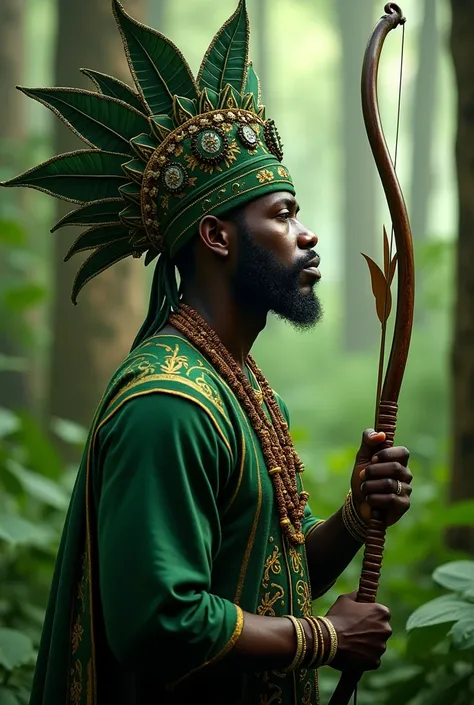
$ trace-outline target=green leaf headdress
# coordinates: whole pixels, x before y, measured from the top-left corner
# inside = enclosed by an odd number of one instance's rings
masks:
[[[148,316],[135,343],[164,326],[171,310],[177,308],[179,299],[173,258],[197,231],[198,222],[207,214],[220,215],[255,198],[276,190],[295,191],[289,172],[281,163],[283,156],[281,142],[273,121],[265,119],[265,108],[261,105],[259,81],[249,59],[249,25],[245,0],[240,0],[237,10],[218,32],[206,53],[196,81],[183,56],[174,44],[161,34],[137,22],[127,14],[118,0],[112,0],[113,10],[123,42],[136,92],[117,79],[91,70],[82,70],[96,85],[96,92],[70,88],[20,89],[27,95],[46,105],[86,143],[87,149],[60,155],[1,185],[9,187],[31,187],[79,205],[52,229],[73,225],[87,226],[68,252],[66,259],[79,252],[93,251],[79,269],[73,286],[72,299],[75,304],[79,292],[90,279],[126,256],[141,257],[144,253],[146,266],[159,255]]]

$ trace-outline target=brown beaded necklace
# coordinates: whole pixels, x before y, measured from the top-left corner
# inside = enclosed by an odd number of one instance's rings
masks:
[[[303,472],[304,467],[295,450],[287,425],[269,384],[251,356],[249,356],[247,362],[259,385],[270,416],[269,420],[262,405],[258,402],[255,392],[245,374],[220,340],[215,332],[195,310],[182,303],[177,311],[170,316],[169,323],[187,337],[211,363],[233,391],[246,413],[259,440],[267,468],[273,484],[282,530],[291,543],[300,544],[305,541],[301,529],[305,508],[309,495],[306,491],[298,492],[297,473]]]

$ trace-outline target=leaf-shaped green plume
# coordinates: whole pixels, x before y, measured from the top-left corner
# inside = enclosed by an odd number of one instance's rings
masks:
[[[148,107],[151,114],[171,114],[173,95],[179,95],[192,99],[197,99],[197,87],[190,69],[183,56],[174,44],[161,34],[137,22],[126,13],[118,0],[113,0],[114,13],[125,47],[130,70],[140,95]]]
[[[128,238],[125,238],[104,246],[95,251],[81,266],[76,276],[74,283],[71,297],[74,304],[77,304],[77,296],[86,283],[99,274],[117,262],[133,254],[133,247],[128,240]]]
[[[130,227],[134,228],[138,227],[142,225],[141,209],[138,204],[131,204],[121,211],[120,216],[121,221],[126,225]]]
[[[66,263],[71,257],[79,252],[97,248],[129,237],[129,230],[126,226],[114,224],[106,226],[102,225],[91,228],[80,235],[69,250],[64,259]]]
[[[158,143],[155,137],[147,134],[141,134],[131,139],[131,144],[135,151],[138,156],[146,162],[148,161],[158,146]]]
[[[212,111],[218,109],[219,101],[219,94],[211,89],[205,87],[201,92],[199,104],[199,113],[204,113]]]
[[[0,185],[7,187],[27,187],[39,190],[67,201],[83,204],[88,202],[118,197],[118,187],[127,181],[121,166],[128,157],[124,155],[97,150],[81,150],[76,152],[63,154],[53,158],[6,182],[0,182]]]
[[[131,203],[140,203],[141,195],[141,189],[139,185],[135,183],[127,183],[119,188],[119,191],[124,201]],[[123,208],[123,200],[122,202],[121,208]]]
[[[117,79],[100,72],[89,69],[81,69],[81,72],[89,78],[90,78],[100,92],[107,96],[116,98],[124,102],[142,112],[143,112],[146,106],[142,102],[139,95],[125,83]]]
[[[193,117],[197,114],[196,102],[180,96],[174,96],[173,101],[173,120],[176,127],[183,124]]]
[[[25,89],[19,88],[22,92],[50,108],[74,132],[90,146],[99,148],[106,151],[122,153],[132,153],[129,142],[135,135],[148,130],[148,122],[146,117],[135,109],[116,99],[100,94],[87,91],[69,88]]]
[[[252,61],[248,66],[247,74],[244,88],[242,92],[245,96],[250,93],[255,96],[255,102],[257,106],[261,104],[261,90],[259,78],[255,72]]]
[[[366,260],[369,267],[371,277],[372,289],[375,298],[377,315],[382,325],[387,321],[391,313],[392,301],[391,291],[384,274],[380,268],[371,258],[364,254],[362,255]]]
[[[141,184],[143,178],[143,174],[145,169],[145,165],[139,159],[134,159],[122,165],[123,170],[126,175],[134,181],[139,184]]]
[[[65,226],[92,226],[107,223],[120,223],[118,214],[123,209],[123,201],[121,197],[91,203],[81,207],[69,213],[60,220],[51,230],[52,233]]]
[[[249,48],[249,23],[245,0],[240,0],[236,11],[223,26],[214,38],[203,60],[198,76],[198,84],[200,89],[207,87],[219,93],[226,84],[230,84],[241,94],[245,79]]]
[[[171,116],[165,115],[157,115],[149,118],[150,123],[152,131],[155,136],[160,142],[164,140],[175,127]]]
[[[234,87],[229,84],[227,84],[224,89],[221,93],[219,103],[219,108],[224,109],[228,109],[232,110],[242,108],[242,96]]]

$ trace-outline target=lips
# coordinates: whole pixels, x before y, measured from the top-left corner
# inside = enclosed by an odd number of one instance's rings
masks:
[[[321,278],[321,274],[319,268],[320,261],[320,257],[318,256],[313,259],[304,267],[303,271],[317,278]]]

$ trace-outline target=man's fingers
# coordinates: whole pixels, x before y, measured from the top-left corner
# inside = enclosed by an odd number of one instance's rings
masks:
[[[408,484],[392,478],[386,477],[384,479],[365,481],[361,486],[361,491],[366,496],[379,494],[400,495],[406,495],[410,496],[412,492],[412,487]]]
[[[410,470],[399,462],[389,462],[385,463],[377,463],[368,465],[363,472],[363,476],[362,478],[364,481],[380,479],[394,479],[409,484],[412,482],[413,476]]]
[[[395,461],[406,465],[409,459],[410,455],[408,449],[402,446],[394,446],[396,447],[386,448],[381,450],[376,454],[377,462],[382,463]]]

